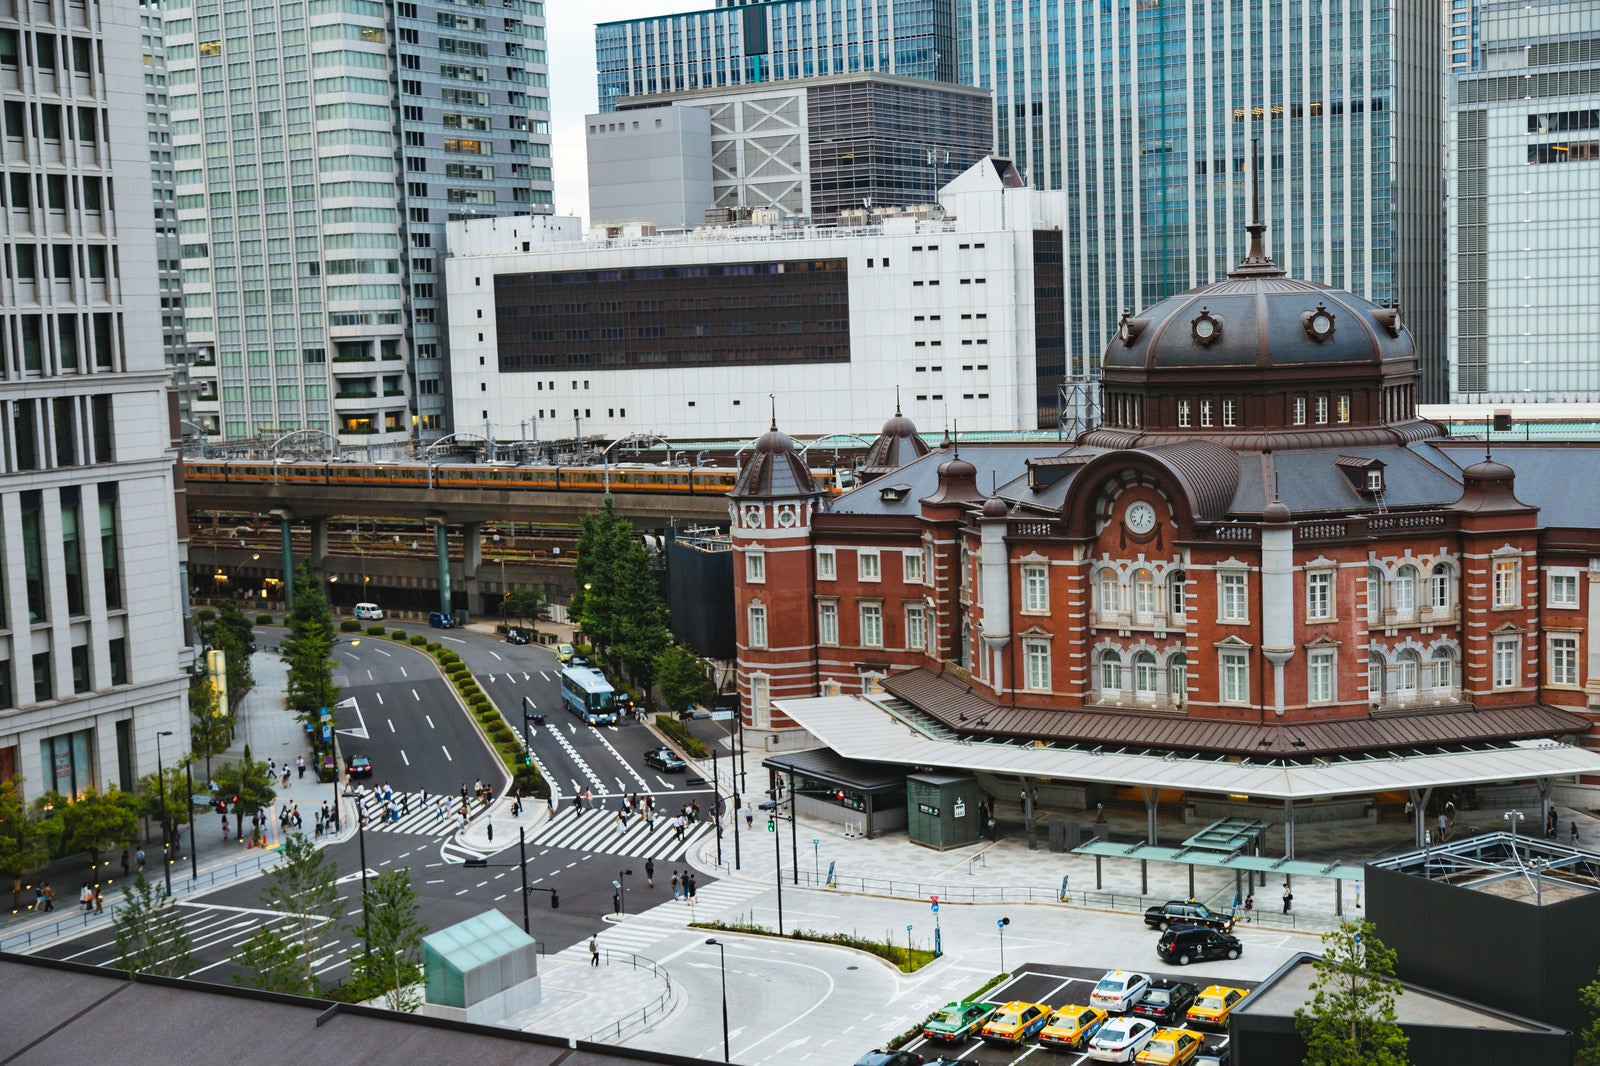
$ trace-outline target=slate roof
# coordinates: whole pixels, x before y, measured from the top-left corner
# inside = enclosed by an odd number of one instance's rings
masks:
[[[1399,508],[1448,505],[1461,497],[1460,475],[1451,476],[1452,464],[1429,462],[1425,455],[1399,445],[1361,447],[1346,447],[1273,452],[1263,464],[1260,454],[1240,454],[1240,477],[1228,511],[1236,515],[1260,514],[1272,499],[1272,482],[1274,474],[1279,498],[1297,517],[1323,512],[1368,510],[1375,506],[1371,498],[1358,493],[1338,465],[1341,458],[1372,458],[1384,464],[1384,507]]]
[[[1600,529],[1600,495],[1586,489],[1594,480],[1594,471],[1600,462],[1600,441],[1576,441],[1559,444],[1550,442],[1531,444],[1495,443],[1493,450],[1493,459],[1512,468],[1516,475],[1515,494],[1518,499],[1539,510],[1539,523],[1546,527]],[[1483,442],[1443,442],[1430,446],[1429,451],[1440,457],[1442,466],[1464,469],[1483,460],[1484,454]],[[1573,491],[1573,486],[1585,486],[1585,491]]]
[[[950,449],[943,448],[919,458],[870,483],[842,495],[831,502],[828,509],[830,513],[864,515],[920,515],[922,498],[933,495],[938,487],[938,467],[952,458]],[[962,445],[959,457],[973,465],[977,472],[975,481],[982,492],[989,493],[994,482],[1008,483],[1025,470],[1026,460],[1031,457],[1057,455],[1068,449],[1058,443],[1035,445]],[[909,486],[909,490],[899,500],[882,500],[880,490],[899,485]]]
[[[892,675],[883,682],[885,690],[957,731],[977,736],[1009,737],[1183,751],[1290,756],[1295,757],[1495,740],[1526,739],[1585,733],[1591,727],[1584,717],[1544,705],[1503,708],[1479,708],[1457,705],[1337,721],[1294,723],[1220,722],[1186,718],[1180,713],[1107,708],[1067,709],[1005,706],[972,690],[966,682],[932,668],[920,667]]]

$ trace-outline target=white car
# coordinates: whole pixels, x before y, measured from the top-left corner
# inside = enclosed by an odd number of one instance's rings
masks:
[[[377,621],[384,619],[384,614],[380,606],[374,603],[366,602],[356,603],[354,610],[354,617],[359,620]]]
[[[1124,1013],[1137,1003],[1149,986],[1149,976],[1142,973],[1115,970],[1105,974],[1095,987],[1090,996],[1090,1005],[1115,1014]]]
[[[1103,1025],[1089,1043],[1086,1050],[1090,1059],[1106,1062],[1131,1063],[1139,1052],[1151,1041],[1157,1029],[1155,1024],[1145,1019],[1133,1017],[1111,1018]]]

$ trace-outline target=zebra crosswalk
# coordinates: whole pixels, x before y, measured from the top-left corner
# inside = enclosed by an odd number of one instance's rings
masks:
[[[696,920],[696,916],[720,914],[770,890],[765,884],[730,878],[712,882],[698,889],[694,903],[670,899],[608,926],[596,935],[604,951],[632,953],[649,956],[652,949],[671,936],[685,932],[688,923]],[[553,958],[569,962],[587,963],[589,956],[588,941],[584,939],[557,952]],[[659,868],[656,892],[667,890]],[[634,889],[629,896],[630,904],[639,898],[639,889]],[[703,937],[703,930],[690,930]]]
[[[658,865],[681,860],[698,839],[712,830],[709,822],[703,819],[688,826],[680,842],[669,818],[657,817],[652,830],[640,816],[632,816],[625,827],[617,821],[615,812],[590,809],[586,810],[568,806],[554,820],[543,824],[529,839],[529,844],[590,852],[655,858]]]
[[[450,836],[462,827],[459,798],[396,792],[391,806],[397,815],[392,819],[387,816],[390,805],[380,801],[369,793],[366,803],[367,820],[365,828],[366,832],[400,833],[438,837]],[[474,820],[481,816],[481,807],[473,804],[472,813]],[[437,804],[442,798],[445,805],[442,812]]]

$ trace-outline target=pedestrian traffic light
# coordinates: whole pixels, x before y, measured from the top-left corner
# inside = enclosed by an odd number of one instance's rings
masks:
[[[768,832],[775,832],[775,820],[769,817],[767,824],[767,828]]]
[[[559,909],[559,893],[555,890],[551,890],[551,905],[552,909]]]
[[[524,766],[533,766],[533,759],[531,751],[525,754]]]

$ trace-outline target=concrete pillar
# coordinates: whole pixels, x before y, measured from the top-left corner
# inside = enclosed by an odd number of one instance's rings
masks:
[[[292,610],[294,601],[294,587],[295,567],[291,531],[293,513],[285,509],[276,509],[268,513],[279,520],[280,530],[282,578],[284,586],[286,607]]]
[[[1293,565],[1293,527],[1286,509],[1275,503],[1268,511],[1269,524],[1263,526],[1261,553],[1262,609],[1262,654],[1273,667],[1273,681],[1270,698],[1274,714],[1281,716],[1285,709],[1284,667],[1294,655],[1294,623],[1296,612]]]
[[[469,580],[475,580],[482,561],[482,522],[470,522],[462,524],[464,567],[464,576]]]
[[[1295,856],[1294,839],[1294,799],[1285,799],[1285,840],[1286,858],[1293,860]]]
[[[1157,808],[1159,796],[1159,788],[1141,786],[1141,792],[1145,802],[1147,818],[1147,830],[1146,843],[1150,846],[1158,846],[1158,838]]]
[[[1413,810],[1414,843],[1416,847],[1421,848],[1426,844],[1426,810],[1433,788],[1409,789],[1409,796]]]
[[[448,613],[452,611],[452,596],[450,562],[448,547],[448,527],[443,516],[430,516],[428,520],[434,527],[435,552],[438,569],[439,610]]]
[[[328,541],[328,520],[323,517],[314,517],[309,520],[311,535],[311,556],[312,566],[320,570],[324,567],[329,554]]]

